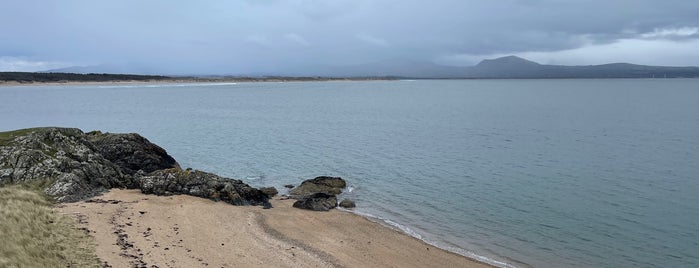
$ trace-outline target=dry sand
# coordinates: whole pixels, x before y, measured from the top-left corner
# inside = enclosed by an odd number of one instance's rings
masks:
[[[98,257],[110,267],[246,267],[492,267],[485,264],[434,247],[414,238],[351,213],[342,211],[316,212],[292,208],[292,200],[271,200],[274,208],[265,210],[260,207],[241,207],[184,195],[166,197],[142,194],[137,190],[113,190],[87,201],[57,205],[58,212],[75,216],[79,226],[95,237]]]

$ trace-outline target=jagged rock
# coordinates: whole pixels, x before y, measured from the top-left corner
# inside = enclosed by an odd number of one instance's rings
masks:
[[[165,195],[184,194],[211,199],[217,201],[221,200],[236,205],[268,205],[268,196],[263,192],[244,183],[240,180],[226,178],[210,173],[195,170],[189,171],[173,168],[171,169],[161,170],[142,176],[138,176],[137,180],[139,187],[143,193],[148,194]]]
[[[297,208],[310,210],[317,211],[328,211],[333,208],[337,207],[337,199],[335,195],[328,194],[324,193],[316,193],[309,196],[303,198],[297,201],[293,205],[293,207]]]
[[[87,139],[85,135],[81,130],[73,128],[52,128],[44,128],[26,129],[0,133],[0,185],[7,184],[25,183],[40,184],[45,186],[45,191],[48,195],[61,202],[72,202],[94,196],[109,188],[118,187],[127,187],[132,185],[131,177],[124,174],[119,167],[103,157]]]
[[[325,193],[331,195],[337,195],[341,193],[342,189],[346,187],[346,183],[341,177],[335,177],[321,176],[313,179],[307,180],[303,182],[297,187],[289,191],[289,195],[295,198],[303,198],[312,195],[316,193]]]
[[[102,133],[97,131],[87,133],[88,139],[102,156],[122,168],[125,173],[133,175],[140,170],[149,173],[158,170],[173,168],[180,168],[178,163],[162,148],[152,143],[145,138],[135,133],[124,134]]]
[[[278,190],[274,187],[261,187],[260,190],[261,191],[269,197],[273,197],[278,194]]]
[[[97,131],[86,134],[78,129],[49,127],[0,132],[0,185],[23,183],[41,186],[47,194],[60,202],[78,201],[92,197],[110,188],[141,188],[142,192],[162,195],[175,194],[185,194],[219,200],[238,205],[269,205],[267,195],[239,180],[234,180],[220,177],[214,174],[198,171],[182,171],[176,161],[163,149],[137,134],[104,134]]]
[[[286,184],[285,186],[284,184],[284,187],[289,189],[294,188],[294,185],[290,184]]]
[[[356,207],[356,205],[354,201],[347,199],[343,199],[339,204],[340,207],[345,208],[352,208]]]

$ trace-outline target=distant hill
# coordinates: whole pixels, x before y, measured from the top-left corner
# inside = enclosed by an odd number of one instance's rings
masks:
[[[514,56],[509,56],[490,60],[484,60],[477,65],[472,67],[464,67],[464,78],[679,78],[683,77],[688,78],[695,78],[699,77],[699,67],[672,67],[639,65],[624,63],[616,63],[597,65],[576,66],[556,65],[544,65]]]
[[[514,56],[507,56],[499,58],[483,60],[475,66],[463,67],[445,66],[423,61],[413,61],[395,60],[381,61],[373,63],[349,66],[314,68],[290,73],[290,75],[342,76],[351,77],[384,77],[470,79],[486,78],[495,79],[524,78],[659,78],[699,77],[699,67],[670,67],[638,65],[625,63],[615,63],[599,65],[576,66],[556,65],[545,65]]]

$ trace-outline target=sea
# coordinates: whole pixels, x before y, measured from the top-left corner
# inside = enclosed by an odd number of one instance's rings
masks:
[[[349,185],[342,197],[357,201],[356,213],[450,251],[503,267],[699,267],[699,79],[610,79],[514,80],[430,80],[294,82],[8,86],[0,86],[0,131],[41,126],[77,127],[85,131],[137,132],[166,149],[183,166],[240,179],[253,186],[273,186],[285,193],[284,186],[322,175],[343,177]]]

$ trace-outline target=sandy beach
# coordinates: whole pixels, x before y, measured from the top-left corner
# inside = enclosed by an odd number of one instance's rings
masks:
[[[72,81],[46,82],[26,82],[8,81],[4,81],[0,80],[0,86],[75,86],[73,85],[98,86],[136,85],[165,84],[188,83],[203,83],[194,81],[171,79],[173,80],[164,80],[142,81],[132,81],[128,80],[124,81]]]
[[[105,267],[440,267],[492,267],[485,264],[434,247],[402,233],[348,212],[335,210],[328,212],[315,212],[292,208],[293,200],[281,200],[277,197],[272,200],[273,209],[249,206],[242,207],[185,195],[169,196],[144,195],[137,190],[119,190],[115,189],[85,202],[58,204],[56,211],[75,217],[79,227],[95,237],[97,254]]]

